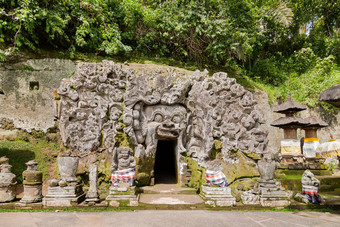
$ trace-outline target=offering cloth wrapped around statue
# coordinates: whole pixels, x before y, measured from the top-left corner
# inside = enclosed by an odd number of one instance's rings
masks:
[[[113,186],[118,186],[118,182],[129,183],[131,187],[132,186],[134,185],[135,174],[135,170],[136,162],[133,156],[133,152],[131,148],[127,147],[120,147],[115,150],[111,167],[113,171],[110,177],[110,181],[112,182]]]
[[[208,184],[212,184],[217,185],[221,187],[226,187],[228,186],[228,182],[226,177],[223,173],[222,171],[215,171],[207,170],[206,173],[206,179]]]
[[[130,183],[130,186],[133,186],[135,177],[135,170],[134,168],[131,168],[127,169],[114,171],[111,175],[110,179],[113,185],[114,186],[118,186],[118,183],[121,182],[126,183]]]

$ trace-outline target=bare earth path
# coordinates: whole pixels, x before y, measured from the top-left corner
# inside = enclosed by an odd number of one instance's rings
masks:
[[[93,227],[100,226],[145,226],[149,227],[154,226],[159,226],[164,227],[169,226],[173,227],[178,226],[243,226],[248,227],[255,226],[282,227],[309,226],[320,226],[324,227],[333,226],[340,226],[340,215],[336,214],[313,212],[244,212],[222,211],[207,211],[203,210],[189,211],[148,210],[146,211],[124,212],[96,212],[92,213],[62,212],[57,213],[37,212],[0,213],[0,226],[10,227],[11,226],[46,226],[51,227],[56,226],[61,227],[74,226],[89,226]]]

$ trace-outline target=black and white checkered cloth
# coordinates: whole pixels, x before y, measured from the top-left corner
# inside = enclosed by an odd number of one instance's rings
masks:
[[[221,187],[226,187],[228,186],[228,182],[226,176],[224,175],[222,171],[213,171],[207,170],[206,173],[206,179],[208,184],[212,184],[217,185]]]
[[[119,182],[130,183],[130,186],[133,186],[135,177],[135,169],[133,168],[128,168],[130,169],[118,170],[113,172],[110,178],[111,181],[114,186],[118,185]]]

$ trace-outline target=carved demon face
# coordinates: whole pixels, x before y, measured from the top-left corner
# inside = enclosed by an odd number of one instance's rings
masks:
[[[155,132],[159,140],[160,139],[175,139],[180,136],[180,135],[186,126],[187,110],[182,106],[177,104],[170,106],[165,105],[161,105],[147,106],[145,109],[145,114],[147,122],[148,128],[155,128]]]

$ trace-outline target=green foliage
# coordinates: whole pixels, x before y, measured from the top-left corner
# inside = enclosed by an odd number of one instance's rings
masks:
[[[340,66],[340,39],[339,35],[340,5],[337,0],[322,1],[288,0],[273,0],[269,1],[247,0],[136,0],[65,0],[61,1],[47,0],[0,0],[0,61],[4,61],[14,55],[18,51],[38,52],[47,48],[63,53],[62,57],[77,58],[83,53],[89,55],[114,56],[132,58],[138,57],[142,58],[163,59],[180,61],[185,65],[193,63],[199,68],[205,67],[236,71],[265,86],[280,86],[280,90],[290,91],[290,87],[281,84],[290,84],[296,88],[308,85],[298,81],[305,78],[307,73],[311,73],[313,78],[320,82]],[[323,88],[328,84],[334,84],[336,79],[326,82],[319,86]]]

